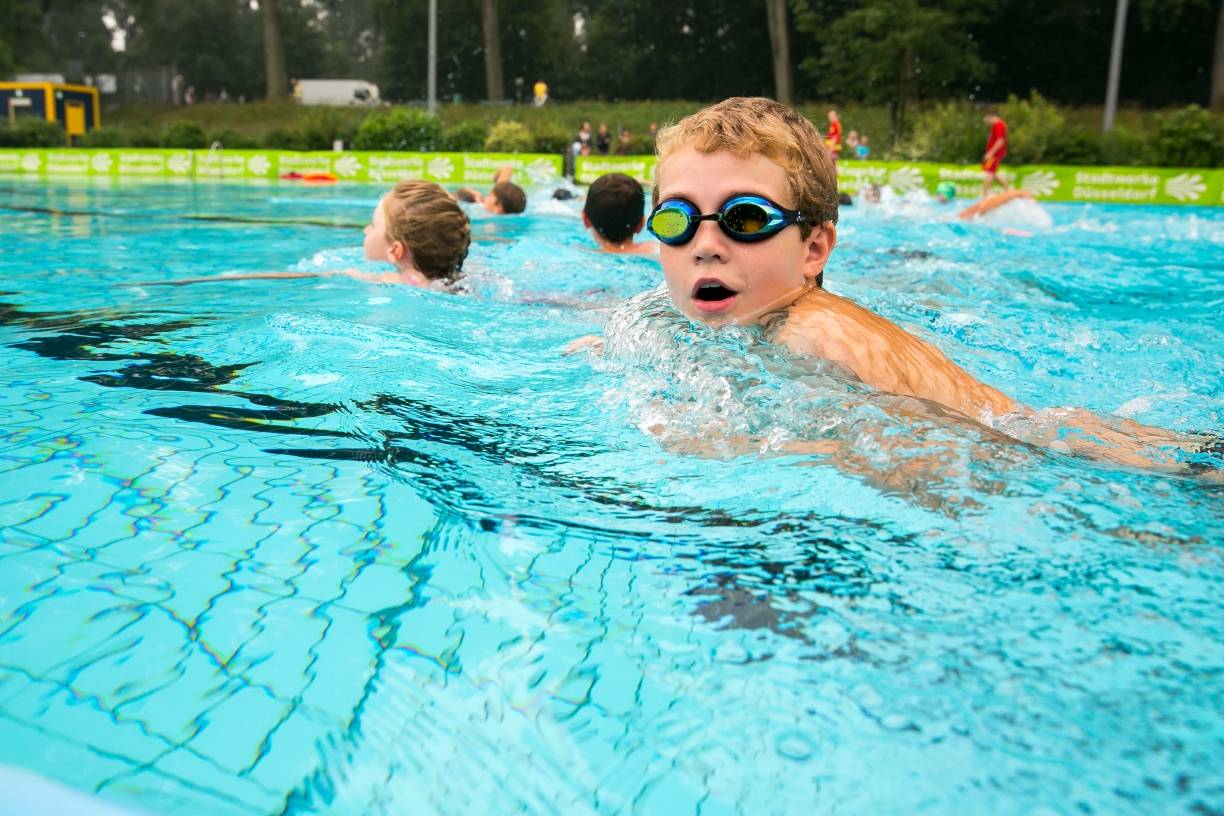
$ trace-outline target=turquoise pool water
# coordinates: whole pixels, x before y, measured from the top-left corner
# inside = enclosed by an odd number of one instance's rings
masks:
[[[853,387],[811,361],[787,359],[744,334],[697,332],[674,316],[659,293],[655,261],[594,255],[570,204],[533,204],[526,217],[476,221],[468,297],[331,278],[169,286],[131,285],[221,273],[361,266],[360,234],[380,187],[97,186],[0,180],[0,430],[0,760],[146,813],[978,813],[1019,814],[1212,813],[1224,810],[1223,488],[1202,479],[1134,472],[1022,446],[951,420],[897,420],[882,397]],[[1035,407],[1076,405],[1182,431],[1224,428],[1224,210],[1049,205],[1050,226],[1029,212],[969,225],[927,202],[846,208],[827,283],[935,342],[970,371]],[[783,442],[813,437],[852,443],[849,460],[778,455]],[[565,343],[606,326],[611,339],[604,357],[561,355]],[[740,435],[759,440],[757,453],[726,441]]]

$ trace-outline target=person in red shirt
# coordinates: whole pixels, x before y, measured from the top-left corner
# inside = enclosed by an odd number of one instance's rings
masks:
[[[842,146],[842,128],[837,110],[828,110],[828,127],[826,135],[826,145],[831,159],[835,168]]]
[[[987,197],[990,193],[992,186],[996,181],[1007,191],[1011,189],[1007,181],[997,173],[1000,164],[1007,152],[1007,126],[995,110],[990,110],[984,117],[984,122],[990,125],[991,129],[982,163],[984,174],[983,198]]]

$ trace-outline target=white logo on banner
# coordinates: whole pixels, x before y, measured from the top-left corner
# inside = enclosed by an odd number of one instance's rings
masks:
[[[554,179],[556,175],[554,164],[551,160],[545,159],[538,159],[523,168],[532,182],[538,184],[547,182]]]
[[[334,168],[337,175],[348,177],[355,176],[363,168],[357,157],[346,155],[334,161]]]
[[[267,174],[270,168],[270,164],[266,156],[262,154],[257,154],[247,160],[247,169],[252,175],[263,176]]]
[[[426,173],[431,177],[438,180],[446,180],[450,179],[454,172],[454,164],[448,157],[436,157],[428,162],[426,169]]]
[[[35,153],[28,153],[22,156],[20,164],[22,170],[29,172],[37,172],[41,167],[42,162],[40,155]]]
[[[1060,182],[1053,172],[1041,170],[1030,174],[1024,177],[1020,185],[1021,189],[1032,193],[1036,196],[1049,196],[1060,186]]]
[[[98,173],[108,173],[112,165],[112,159],[110,155],[106,153],[95,153],[91,161],[91,166],[94,171]]]
[[[187,173],[190,169],[191,163],[190,154],[184,153],[176,153],[170,157],[167,162],[167,166],[170,171],[178,176]]]
[[[1203,182],[1201,175],[1180,174],[1167,180],[1165,184],[1165,192],[1179,201],[1197,201],[1206,190],[1206,186]]]
[[[915,167],[907,166],[893,171],[889,177],[889,185],[899,192],[904,193],[923,187],[923,178],[921,170]]]

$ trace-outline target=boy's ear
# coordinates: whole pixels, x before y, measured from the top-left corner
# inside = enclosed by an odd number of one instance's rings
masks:
[[[582,213],[582,222],[585,228],[592,229],[593,225],[587,213],[584,210]]]
[[[406,256],[411,260],[411,253],[409,253],[405,244],[399,240],[394,240],[390,246],[388,251],[392,262],[398,265],[401,264]]]
[[[827,222],[818,229],[813,231],[805,241],[806,252],[803,262],[805,277],[815,278],[823,271],[836,244],[836,227],[832,222]]]
[[[639,219],[637,224],[633,230],[633,234],[639,234],[644,228],[646,223],[646,219],[644,215]]]

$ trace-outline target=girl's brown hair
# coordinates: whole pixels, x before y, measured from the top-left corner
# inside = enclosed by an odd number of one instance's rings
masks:
[[[469,219],[449,193],[435,183],[418,180],[409,180],[398,183],[385,198],[386,235],[388,242],[401,241],[412,254],[416,269],[428,278],[451,282],[459,277],[470,246],[470,228]]]

